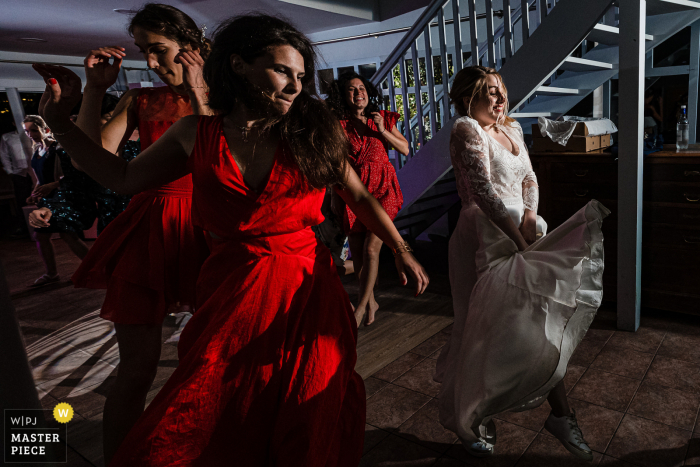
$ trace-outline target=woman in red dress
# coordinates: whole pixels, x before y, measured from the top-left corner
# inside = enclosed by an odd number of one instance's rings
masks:
[[[381,207],[346,163],[346,142],[342,128],[324,104],[314,97],[315,53],[309,39],[281,19],[263,15],[237,17],[220,26],[204,70],[211,108],[221,112],[220,116],[184,117],[130,164],[111,156],[70,123],[66,115],[80,94],[80,78],[62,67],[34,65],[48,84],[40,109],[56,132],[59,141],[90,175],[117,192],[137,192],[193,173],[193,222],[207,230],[213,250],[204,264],[197,285],[197,310],[180,337],[179,366],[126,438],[111,465],[187,466],[202,465],[339,467],[356,466],[361,456],[364,433],[365,394],[362,380],[354,370],[356,358],[356,326],[349,301],[333,265],[328,249],[317,241],[311,227],[322,221],[320,210],[326,186],[333,186],[358,217],[395,251],[397,269],[404,285],[409,274],[416,282],[416,293],[423,293],[429,279]]]
[[[120,364],[115,383],[105,402],[103,421],[105,458],[107,463],[144,409],[147,394],[156,375],[162,344],[162,324],[168,308],[178,302],[194,307],[196,282],[201,265],[209,252],[203,232],[191,223],[192,180],[189,174],[159,186],[155,186],[134,196],[127,208],[102,232],[73,277],[76,287],[107,288],[100,317],[114,322],[120,357]],[[202,61],[195,51],[206,57],[208,47],[194,21],[182,12],[170,6],[150,4],[144,7],[132,19],[129,30],[150,67],[169,86],[129,90],[121,99],[110,121],[100,129],[99,109],[106,89],[115,82],[125,53],[122,47],[105,47],[90,52],[85,61],[87,81],[77,125],[105,149],[116,154],[137,127],[140,134],[142,152],[158,140],[173,123],[185,116],[204,111],[205,91],[201,77],[201,65],[192,64],[193,60]]]
[[[352,166],[369,191],[379,202],[393,221],[403,204],[403,198],[395,170],[388,158],[388,148],[393,147],[403,154],[408,154],[409,148],[408,143],[396,126],[399,117],[398,113],[379,109],[379,93],[375,86],[365,78],[353,71],[342,75],[332,85],[327,102],[339,118],[350,143],[349,159]],[[374,322],[375,314],[379,307],[374,297],[373,291],[378,275],[379,255],[383,241],[361,222],[348,206],[344,214],[344,228],[348,235],[354,266],[360,285],[355,315],[358,327],[367,313],[366,326]]]

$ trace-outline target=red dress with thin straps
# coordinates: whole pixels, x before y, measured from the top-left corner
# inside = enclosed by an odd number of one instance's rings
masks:
[[[351,149],[349,156],[350,163],[368,190],[380,203],[392,220],[396,217],[403,203],[403,198],[396,173],[388,158],[388,152],[389,146],[381,135],[372,119],[368,118],[367,124],[368,128],[364,136],[360,136],[350,120],[341,120],[341,124],[345,130]],[[344,218],[344,230],[348,234],[364,232],[368,229],[361,223],[350,209],[346,206],[346,214]],[[383,117],[386,131],[391,132],[396,125],[400,115],[395,112],[380,110],[379,112]]]
[[[145,191],[133,197],[128,206],[100,235],[71,279],[77,287],[106,288],[107,292],[101,311],[102,318],[121,324],[158,324],[162,322],[170,304],[177,302],[195,305],[195,286],[201,265],[208,254],[208,250],[203,232],[192,225],[191,216],[192,182],[190,174],[182,178],[155,189]],[[167,87],[141,89],[137,101],[138,124],[142,151],[152,144],[179,118],[192,114],[189,99],[175,93]]]
[[[198,309],[183,331],[178,345],[179,366],[126,438],[110,466],[238,466],[357,467],[362,453],[365,416],[364,382],[354,370],[356,359],[356,326],[350,302],[333,265],[328,248],[317,241],[310,227],[323,221],[320,209],[325,192],[308,188],[284,143],[278,148],[268,182],[259,194],[247,187],[224,139],[222,117],[200,117],[195,147],[188,161],[193,175],[193,222],[212,233],[211,254],[203,265],[197,287]]]

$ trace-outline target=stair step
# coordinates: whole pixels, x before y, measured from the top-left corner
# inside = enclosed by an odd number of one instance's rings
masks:
[[[414,218],[418,216],[426,214],[435,211],[435,208],[431,207],[431,208],[422,209],[417,211],[402,215],[396,217],[393,222],[397,224],[407,219]]]
[[[619,45],[619,28],[601,24],[596,24],[587,37],[587,40],[607,45],[611,45],[615,46]],[[645,34],[646,41],[653,41],[653,35]]]
[[[567,95],[579,95],[579,90],[577,89],[565,88],[549,86],[540,86],[535,93],[538,95],[552,95],[556,96]]]
[[[552,114],[548,112],[515,112],[517,113],[512,113],[508,115],[512,118],[533,118],[544,117],[548,118],[552,117]]]
[[[582,72],[596,71],[609,70],[613,70],[613,65],[609,63],[597,61],[574,57],[567,57],[559,69],[567,71]]]
[[[646,4],[647,6],[647,15],[652,16],[670,13],[674,13],[691,10],[695,11],[700,10],[700,3],[696,1],[684,0],[647,0]]]
[[[457,194],[459,192],[455,189],[453,190],[447,191],[443,193],[439,193],[431,196],[425,196],[420,198],[413,204],[414,206],[420,204],[436,199],[443,198],[447,197],[451,195]]]

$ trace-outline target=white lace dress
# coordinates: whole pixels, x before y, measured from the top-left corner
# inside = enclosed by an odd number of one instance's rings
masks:
[[[519,155],[512,154],[483,130],[475,120],[464,117],[457,120],[452,130],[450,149],[462,206],[458,223],[449,243],[449,269],[455,318],[451,338],[439,357],[435,379],[442,383],[439,399],[441,423],[459,436],[462,441],[472,443],[479,435],[479,427],[496,414],[506,411],[532,409],[544,401],[552,388],[564,377],[569,358],[586,332],[602,300],[603,251],[602,219],[610,212],[594,199],[559,227],[541,238],[524,251],[519,253],[516,244],[491,221],[511,215],[516,226],[520,225],[526,208],[537,212],[538,196],[537,181],[528,156],[520,126],[516,123],[499,127],[519,149]],[[538,231],[546,234],[546,223],[538,217]]]

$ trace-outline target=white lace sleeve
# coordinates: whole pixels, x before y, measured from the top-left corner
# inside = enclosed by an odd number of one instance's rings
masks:
[[[527,172],[522,183],[522,194],[524,206],[525,208],[537,213],[537,210],[539,202],[539,190],[536,176],[534,171],[527,151],[522,154],[524,164],[527,169]],[[523,134],[518,124],[519,135]],[[522,146],[525,147],[524,141],[521,136]]]
[[[507,217],[508,213],[505,206],[493,187],[490,175],[490,167],[489,150],[486,142],[479,133],[476,127],[477,123],[466,119],[461,119],[455,123],[451,134],[450,149],[452,161],[458,177],[464,177],[468,190],[470,199],[474,201],[489,218],[496,219]]]

